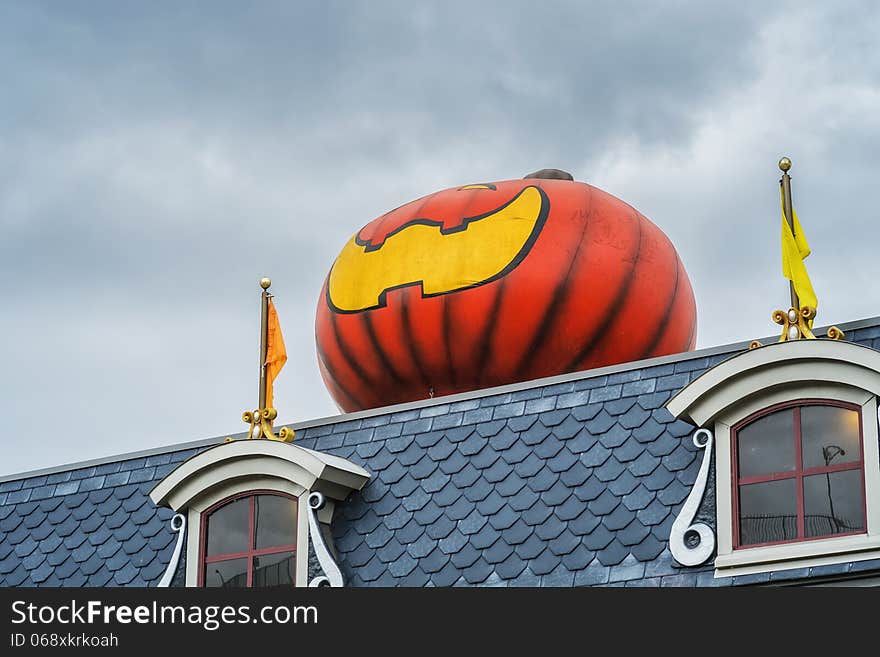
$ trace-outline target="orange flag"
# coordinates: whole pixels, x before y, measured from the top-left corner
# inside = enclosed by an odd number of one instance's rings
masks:
[[[273,406],[273,382],[287,360],[287,354],[274,304],[270,298],[268,302],[268,327],[266,361],[266,379],[267,383],[266,398],[266,408]]]

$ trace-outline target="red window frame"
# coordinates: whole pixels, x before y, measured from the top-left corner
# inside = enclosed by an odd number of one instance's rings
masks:
[[[864,438],[862,413],[859,405],[831,399],[801,399],[774,405],[753,413],[733,426],[731,430],[732,495],[733,505],[733,549],[759,547],[782,544],[786,544],[863,534],[867,533],[867,524],[864,465]],[[803,480],[806,476],[859,469],[861,475],[861,489],[862,517],[866,529],[849,532],[827,534],[819,536],[805,536],[805,522]],[[741,544],[740,538],[739,490],[742,485],[795,478],[797,501],[797,524],[798,534],[796,538],[770,542]],[[859,460],[833,465],[803,468],[801,420],[800,409],[808,406],[833,406],[855,411],[859,419]],[[795,451],[795,470],[764,474],[740,478],[738,470],[738,432],[751,423],[767,415],[789,408],[793,409],[793,436]]]
[[[296,579],[296,557],[297,547],[296,543],[268,548],[256,549],[255,514],[255,500],[258,495],[269,495],[283,497],[298,503],[298,498],[292,495],[278,491],[270,490],[252,490],[233,495],[223,499],[202,512],[200,518],[200,537],[198,587],[205,587],[205,574],[208,564],[223,561],[241,558],[246,558],[248,566],[246,588],[253,588],[254,557],[262,556],[282,552],[294,552],[294,583]],[[248,525],[248,544],[250,548],[245,551],[215,555],[210,557],[206,556],[208,533],[208,519],[211,514],[224,506],[243,498],[249,498]],[[298,504],[296,505],[297,513],[294,519],[295,533],[298,523]]]

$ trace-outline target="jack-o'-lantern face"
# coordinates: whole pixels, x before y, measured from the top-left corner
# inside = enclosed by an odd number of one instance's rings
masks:
[[[528,179],[462,186],[438,192],[399,207],[369,223],[344,246],[327,277],[317,309],[316,332],[320,370],[332,395],[343,410],[350,411],[536,378],[686,350],[695,344],[695,304],[686,272],[669,240],[658,228],[631,207],[599,189],[571,180]]]
[[[467,217],[440,215],[407,219],[403,213],[383,223],[382,232],[365,235],[366,229],[354,237],[343,249],[330,272],[327,290],[327,302],[335,312],[357,312],[385,306],[387,291],[409,286],[420,286],[423,298],[450,293],[485,284],[505,275],[527,256],[545,221],[548,207],[546,195],[536,186],[526,186],[511,199],[486,213]],[[469,185],[457,190],[461,192],[482,190],[492,196],[490,203],[497,201],[495,185]]]

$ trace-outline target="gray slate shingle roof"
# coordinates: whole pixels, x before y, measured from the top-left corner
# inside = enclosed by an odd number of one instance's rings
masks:
[[[667,550],[668,531],[697,474],[700,458],[689,438],[695,427],[673,419],[662,406],[674,392],[734,351],[709,357],[689,353],[676,362],[572,380],[449,403],[436,399],[431,405],[297,430],[297,444],[351,459],[373,473],[370,483],[340,506],[332,524],[335,543],[347,584],[358,586],[492,585],[561,586],[584,585],[727,585],[880,569],[880,561],[870,561],[715,580],[711,567],[679,568]],[[154,484],[198,449],[185,450],[0,483],[0,585],[153,586],[163,574],[173,548],[169,509],[155,509],[147,494]],[[880,324],[851,331],[848,339],[880,348]],[[713,498],[708,494],[700,514],[714,525]]]

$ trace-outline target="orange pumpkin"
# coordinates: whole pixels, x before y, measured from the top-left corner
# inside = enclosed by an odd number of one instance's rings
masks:
[[[342,410],[353,411],[566,373],[693,349],[696,338],[695,298],[685,270],[670,240],[650,221],[626,203],[591,185],[561,178],[563,173],[551,169],[524,179],[464,186],[440,191],[397,208],[367,224],[343,249],[326,278],[317,308],[316,333],[319,366],[328,390]]]

